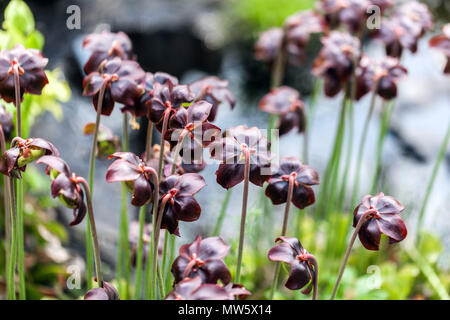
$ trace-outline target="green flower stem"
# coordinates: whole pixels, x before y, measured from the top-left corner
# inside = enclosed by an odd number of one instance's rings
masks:
[[[357,160],[356,172],[355,173],[353,185],[353,189],[351,201],[351,208],[353,208],[355,204],[359,189],[360,176],[361,170],[362,160],[363,156],[369,128],[370,121],[372,117],[375,107],[376,97],[376,93],[379,81],[377,81],[374,88],[371,99],[369,110],[364,123],[363,130],[360,142],[358,149]]]
[[[19,296],[20,300],[25,300],[26,298],[24,256],[24,235],[23,216],[24,214],[23,209],[24,205],[23,180],[19,179],[16,185],[17,189],[16,191],[17,193],[17,214],[16,219],[17,227],[16,231],[17,241],[17,264],[19,280]],[[15,64],[13,68],[14,77],[15,95],[15,103],[17,111],[16,116],[17,127],[16,128],[18,137],[22,137],[22,132],[21,99],[20,92],[19,65]]]
[[[120,296],[126,300],[129,296],[129,287],[131,279],[131,269],[130,252],[128,240],[129,225],[128,210],[128,192],[125,185],[121,183],[121,209],[119,226],[119,239],[117,259],[117,269]],[[125,152],[129,151],[128,119],[128,114],[123,112],[122,133],[122,151]]]
[[[292,199],[294,186],[295,182],[296,174],[291,174],[289,177],[289,181],[288,190],[285,208],[281,236],[285,236],[286,234],[289,215],[290,206]],[[270,300],[273,300],[275,290],[278,284],[279,272],[280,266],[280,262],[276,262],[273,280],[271,290],[270,296]]]
[[[82,184],[83,188],[84,188],[87,200],[88,213],[90,224],[94,252],[95,262],[96,274],[97,280],[99,287],[103,287],[103,277],[101,269],[101,265],[100,252],[97,233],[94,214],[92,199],[90,190],[87,182],[84,178],[78,177],[77,181]]]
[[[140,206],[139,215],[139,234],[137,251],[136,260],[136,267],[135,284],[134,299],[136,300],[140,299],[141,289],[142,272],[143,256],[143,232],[145,221],[145,217],[147,209],[147,205]]]
[[[146,156],[146,161],[149,161],[150,157],[151,159],[152,145],[152,140],[153,126],[153,122],[149,120],[148,122],[146,138],[146,150],[145,148]]]
[[[341,266],[339,272],[338,276],[331,295],[330,300],[334,300],[340,282],[350,255],[351,250],[353,246],[359,231],[360,230],[362,226],[370,216],[370,215],[374,213],[372,210],[367,210],[361,217],[356,226],[351,238]]]
[[[244,185],[243,196],[241,217],[240,230],[239,242],[237,262],[236,269],[235,279],[236,283],[240,283],[241,269],[243,251],[245,232],[245,225],[247,212],[248,192],[249,185],[250,165],[250,152],[248,148],[244,148],[245,159],[244,174]]]
[[[4,191],[3,195],[5,206],[4,205],[5,223],[5,278],[8,279],[8,271],[9,261],[11,258],[11,253],[10,249],[11,243],[10,244],[11,238],[11,218],[10,214],[11,210],[10,201],[10,190],[9,179],[6,175],[2,177],[4,182],[3,188],[4,186]],[[0,124],[0,151],[2,155],[6,150],[6,142],[4,132],[2,127]],[[7,293],[10,284],[7,281]]]
[[[162,298],[165,296],[163,286],[164,288],[164,283],[162,277],[161,271],[158,264],[158,253],[160,233],[163,214],[164,214],[164,209],[166,204],[170,199],[170,195],[165,195],[162,199],[159,207],[156,222],[155,229],[155,233],[153,233],[153,261],[152,265],[153,273],[153,281],[152,279],[153,287],[153,293],[156,298],[156,277],[158,274],[158,280],[160,296]],[[166,239],[168,239],[168,232],[166,232],[165,237],[165,247],[166,245]],[[155,270],[157,271],[155,274]],[[164,262],[164,256],[163,259]]]
[[[375,194],[381,172],[382,162],[382,154],[384,143],[389,127],[390,121],[395,105],[394,100],[388,103],[384,100],[383,107],[382,120],[380,128],[377,146],[376,155],[376,162],[374,174],[372,181],[371,194]]]
[[[9,187],[11,191],[10,194],[10,200],[11,208],[10,212],[11,230],[11,241],[10,250],[11,254],[9,259],[7,285],[7,296],[8,300],[16,300],[15,279],[15,274],[17,254],[17,225],[16,221],[17,215],[17,209],[14,188],[14,182],[13,178],[9,177]]]
[[[436,159],[433,169],[426,191],[425,196],[423,200],[418,218],[417,227],[417,234],[419,234],[421,230],[423,220],[425,212],[429,198],[433,189],[434,183],[438,173],[441,164],[446,152],[449,143],[450,133],[450,122],[447,127],[447,131],[439,151],[438,157]]]
[[[214,230],[213,235],[215,236],[219,236],[223,223],[226,213],[231,197],[232,192],[232,188],[228,189],[227,190],[225,196],[222,203],[220,212]]]
[[[99,93],[95,126],[90,154],[89,169],[89,177],[88,182],[90,193],[93,198],[94,187],[95,167],[96,152],[98,136],[99,128],[100,124],[103,101],[105,90],[108,82],[104,81],[100,89]],[[87,287],[89,291],[93,286],[92,279],[93,281],[93,250],[91,238],[92,238],[90,220],[87,220],[86,225],[86,269]]]

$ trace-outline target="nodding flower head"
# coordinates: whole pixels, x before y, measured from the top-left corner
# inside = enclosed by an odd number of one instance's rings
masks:
[[[142,92],[140,96],[135,100],[134,105],[126,105],[121,108],[122,112],[129,112],[134,117],[138,117],[147,116],[149,112],[150,104],[153,97],[153,89],[156,82],[160,84],[165,84],[169,81],[174,84],[178,84],[178,79],[170,74],[162,72],[157,72],[153,74],[147,71],[144,78],[140,81],[139,86]]]
[[[312,256],[302,245],[298,239],[293,237],[278,237],[275,242],[281,241],[280,243],[271,248],[268,254],[269,261],[278,261],[288,263],[290,266],[290,271],[288,279],[284,286],[291,290],[298,290],[308,285],[308,287],[301,292],[305,294],[309,294],[312,288],[315,278],[315,272],[314,267],[310,260]]]
[[[90,56],[84,67],[84,70],[86,74],[97,71],[98,68],[105,59],[110,60],[117,57],[123,60],[135,60],[135,56],[132,49],[132,43],[128,36],[124,32],[112,33],[104,30],[102,33],[95,33],[87,35],[83,40],[83,48],[91,52]]]
[[[37,160],[44,155],[50,155],[59,156],[59,151],[49,142],[40,138],[34,138],[24,139],[17,137],[11,141],[11,148],[4,153],[0,159],[0,172],[13,177],[20,178],[21,176],[21,172],[25,171],[26,165]]]
[[[220,279],[224,285],[229,283],[231,279],[231,274],[224,262],[223,259],[229,252],[230,246],[226,245],[222,239],[218,237],[211,237],[203,239],[199,234],[196,239],[190,244],[182,245],[179,251],[179,255],[175,260],[172,266],[171,271],[174,277],[174,282],[177,283],[186,278],[194,278],[198,275],[203,283],[216,283]]]
[[[230,90],[228,88],[228,81],[220,79],[214,76],[209,76],[193,82],[189,84],[189,88],[194,95],[196,101],[204,100],[210,103],[212,106],[207,119],[209,121],[213,121],[215,120],[219,104],[226,103],[233,109],[235,105],[236,101]]]
[[[198,161],[201,159],[195,159],[196,154],[201,155],[201,150],[206,147],[217,138],[221,134],[221,130],[207,120],[209,116],[212,106],[212,105],[204,100],[192,103],[188,108],[182,107],[176,110],[169,123],[169,128],[166,133],[165,139],[171,144],[172,148],[179,143],[182,143],[181,153],[189,150],[190,158]]]
[[[318,2],[318,8],[324,15],[326,21],[330,28],[331,29],[335,29],[344,24],[350,32],[355,33],[361,31],[365,25],[368,14],[367,13],[367,9],[371,4],[369,0],[322,0]]]
[[[176,85],[168,78],[164,85],[157,82],[154,85],[153,94],[149,104],[149,109],[148,118],[157,125],[156,127],[161,130],[164,117],[168,112],[171,117],[180,107],[191,104],[193,102],[195,97],[187,85]]]
[[[108,157],[116,160],[108,167],[106,174],[106,182],[124,182],[128,188],[132,193],[132,199],[131,203],[136,206],[141,206],[152,201],[154,181],[153,182],[153,177],[149,172],[154,169],[148,166],[144,161],[134,154],[130,152],[117,152]]]
[[[13,115],[13,114],[9,112],[5,109],[4,105],[0,104],[0,125],[2,129],[5,136],[5,140],[8,141],[11,139],[14,130]]]
[[[444,73],[449,74],[450,74],[450,23],[448,23],[442,27],[442,34],[440,34],[432,38],[429,42],[430,46],[435,48],[439,50],[447,57],[447,61],[446,65],[444,69]]]
[[[83,95],[88,96],[93,96],[93,103],[96,111],[101,87],[105,85],[102,108],[102,115],[109,116],[113,110],[115,102],[121,103],[125,105],[134,106],[135,100],[141,96],[143,89],[137,85],[145,78],[145,72],[142,70],[137,62],[129,60],[122,60],[118,57],[111,60],[104,60],[99,67],[98,71],[92,72],[85,77],[83,81]]]
[[[64,160],[56,156],[43,156],[36,162],[39,164],[46,164],[46,173],[51,177],[51,194],[53,198],[58,197],[63,204],[69,208],[73,209],[74,218],[70,224],[72,226],[76,225],[82,222],[86,214],[87,209],[84,200],[84,194],[77,177],[75,173],[71,172],[69,167]]]
[[[279,122],[277,126],[279,130],[279,134],[282,135],[286,134],[294,128],[300,133],[304,132],[306,123],[304,104],[300,97],[300,95],[298,91],[290,87],[284,86],[273,89],[260,100],[259,104],[259,108],[264,111],[279,116]]]
[[[120,149],[120,141],[118,136],[114,135],[112,131],[107,127],[100,125],[99,127],[97,141],[97,147],[96,156],[101,159],[106,159],[110,155],[114,153]],[[84,135],[93,135],[95,130],[95,123],[88,123],[84,126],[83,131]]]
[[[230,300],[230,293],[222,286],[218,284],[204,284],[199,276],[195,278],[187,278],[181,281],[175,285],[173,291],[170,292],[164,300]]]
[[[392,197],[380,193],[375,196],[368,195],[364,197],[362,201],[355,209],[353,214],[354,214],[353,226],[355,227],[366,212],[366,219],[358,233],[359,238],[364,247],[369,250],[379,250],[380,238],[382,233],[388,237],[390,243],[394,243],[402,241],[407,235],[407,229],[399,214],[404,210],[404,207],[399,201]]]
[[[280,48],[283,40],[284,33],[283,29],[278,27],[274,27],[265,31],[260,34],[258,39],[254,47],[254,55],[256,60],[270,63],[274,62],[274,61],[279,53]]]
[[[105,281],[103,281],[103,287],[98,288],[94,288],[90,290],[85,294],[84,299],[85,300],[120,300],[118,292],[114,286],[113,286],[109,283]]]
[[[264,182],[268,180],[270,176],[270,162],[271,158],[270,151],[270,143],[257,127],[253,127],[249,128],[244,125],[227,129],[221,139],[217,139],[209,145],[211,156],[215,159],[221,161],[218,170],[216,171],[217,181],[222,187],[228,189],[238,184],[244,180],[244,172],[246,157],[249,157],[250,167],[250,182],[258,186],[262,186]]]
[[[359,59],[360,53],[360,43],[359,39],[346,33],[336,31],[332,31],[328,36],[322,38],[323,47],[314,62],[312,71],[315,76],[324,78],[324,84],[325,94],[330,97],[335,96],[350,79],[355,65]]]
[[[179,221],[191,222],[199,219],[201,212],[201,208],[197,201],[195,200],[194,195],[202,189],[206,184],[202,176],[196,173],[186,173],[182,175],[173,175],[169,176],[160,183],[160,209],[163,201],[165,202],[162,220],[162,228],[167,229],[172,234],[179,235],[178,225]]]
[[[356,70],[356,99],[358,100],[369,92],[374,90],[376,84],[376,93],[384,99],[389,100],[397,96],[397,82],[407,74],[407,69],[399,64],[398,58],[386,57],[380,61],[371,59],[368,55],[363,55]]]
[[[303,164],[296,157],[290,157],[286,158],[282,158],[276,171],[270,178],[265,193],[272,201],[272,203],[276,205],[286,203],[288,194],[289,184],[292,179],[293,187],[292,202],[297,208],[302,209],[314,203],[315,201],[315,195],[312,186],[319,184],[319,180],[317,171],[311,167]]]
[[[37,95],[41,94],[43,88],[48,82],[44,69],[48,63],[48,59],[43,57],[41,53],[35,49],[25,49],[22,45],[18,44],[13,49],[0,51],[0,97],[4,99],[7,102],[15,102],[15,87],[14,76],[15,72],[19,78],[20,92],[20,100],[22,100],[24,93],[37,94]]]

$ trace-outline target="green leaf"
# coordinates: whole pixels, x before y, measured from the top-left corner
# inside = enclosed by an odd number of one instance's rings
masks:
[[[21,32],[26,35],[30,33],[34,30],[35,26],[33,14],[28,6],[24,1],[18,0],[12,0],[8,5],[5,10],[4,17],[5,19],[3,25],[4,29],[9,29],[15,27]]]
[[[26,48],[32,48],[40,50],[42,50],[42,49],[44,45],[44,37],[41,32],[37,31],[39,30],[34,30],[27,36],[24,44]]]

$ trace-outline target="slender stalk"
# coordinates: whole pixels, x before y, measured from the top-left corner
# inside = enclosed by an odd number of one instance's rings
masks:
[[[11,230],[11,242],[10,249],[11,255],[9,261],[8,270],[8,274],[7,285],[8,283],[7,292],[7,296],[9,300],[16,300],[15,279],[15,275],[17,247],[17,232],[16,230],[17,226],[16,219],[17,215],[17,211],[14,188],[14,182],[13,178],[9,177],[10,199],[11,208],[10,212]]]
[[[11,210],[10,201],[10,190],[9,179],[6,175],[3,177],[4,183],[4,194],[3,194],[5,206],[4,205],[5,221],[5,278],[8,279],[8,271],[9,261],[11,253],[10,249],[11,233],[11,219],[10,214]],[[6,142],[3,128],[0,124],[0,151],[3,156],[6,150]],[[10,285],[7,283],[7,287]]]
[[[170,109],[166,109],[164,113],[163,124],[161,134],[160,150],[160,154],[158,168],[158,179],[161,180],[162,173],[163,167],[164,154],[165,144],[165,135],[167,131],[168,124],[170,113]]]
[[[281,44],[273,65],[272,67],[271,82],[271,88],[278,88],[282,83],[284,76],[287,59],[286,47],[287,41],[286,36],[286,32],[284,32]]]
[[[311,254],[308,254],[308,262],[312,263],[314,267],[314,273],[315,271],[314,279],[314,283],[312,300],[317,300],[318,298],[318,287],[319,269],[317,260],[315,256]]]
[[[422,224],[425,212],[429,198],[433,189],[434,184],[441,164],[446,152],[449,143],[450,133],[450,122],[447,127],[447,131],[439,151],[438,157],[436,159],[433,169],[426,191],[425,196],[423,200],[418,218],[417,225],[417,235],[421,230]]]
[[[376,191],[379,179],[381,173],[382,161],[382,152],[385,140],[389,127],[390,120],[394,109],[394,102],[390,102],[388,105],[386,101],[384,101],[383,106],[382,122],[381,125],[378,140],[376,154],[376,162],[372,185],[371,190],[371,194],[374,194]]]
[[[294,187],[296,177],[296,173],[294,172],[289,176],[289,180],[288,191],[286,202],[283,222],[281,236],[285,236],[286,234],[289,215],[290,205],[291,204]],[[273,300],[274,294],[278,283],[280,264],[280,262],[276,262],[276,264],[274,274],[271,291],[270,298],[272,300]]]
[[[372,117],[375,107],[376,97],[376,93],[379,81],[377,81],[371,98],[369,110],[366,117],[360,142],[358,149],[357,164],[354,180],[353,187],[351,202],[351,207],[353,207],[355,203],[359,188],[360,177],[362,161],[363,156],[369,128],[370,121]]]
[[[140,206],[139,215],[139,234],[137,251],[136,260],[136,265],[135,286],[134,299],[136,300],[140,299],[141,289],[142,272],[143,256],[143,232],[145,221],[145,217],[147,209],[147,205]]]
[[[146,138],[146,147],[145,151],[146,155],[146,159],[147,161],[151,158],[152,144],[153,123],[153,122],[149,120],[148,122]]]
[[[361,217],[356,226],[351,238],[341,266],[340,269],[338,276],[331,295],[330,300],[334,299],[338,288],[347,263],[350,255],[351,250],[353,246],[359,231],[362,226],[374,211],[372,210],[367,210]]]
[[[119,281],[119,292],[124,299],[128,299],[129,289],[129,284],[131,280],[131,270],[130,251],[128,241],[128,234],[129,230],[128,221],[129,221],[128,214],[128,207],[127,203],[128,199],[128,192],[125,185],[121,183],[121,203],[120,226],[119,241],[117,259],[117,264],[118,268],[117,272]],[[128,122],[128,114],[123,112],[122,133],[122,151],[127,152],[129,149]],[[121,280],[125,278],[125,283]]]
[[[228,189],[227,190],[225,196],[222,203],[220,212],[217,220],[216,225],[214,229],[213,235],[215,236],[219,236],[223,223],[223,221],[225,217],[227,208],[228,208],[229,202],[231,198],[232,190],[232,188]]]
[[[87,202],[88,212],[92,237],[92,242],[93,242],[95,262],[96,272],[97,281],[99,285],[99,287],[103,287],[103,277],[101,269],[101,265],[100,252],[97,233],[94,214],[92,199],[91,193],[87,182],[83,177],[78,177],[77,182],[81,183],[85,191],[86,195]]]
[[[95,165],[96,152],[98,136],[99,128],[100,124],[103,101],[105,90],[108,82],[104,81],[100,89],[98,98],[96,120],[93,138],[91,148],[90,154],[89,169],[89,178],[88,182],[91,195],[93,197],[94,189]],[[93,251],[91,239],[92,238],[90,222],[90,218],[86,224],[86,269],[87,285],[88,289],[92,289],[93,267],[92,269],[93,257]]]
[[[17,239],[17,264],[19,280],[19,297],[22,301],[26,299],[25,277],[24,262],[24,250],[23,209],[24,200],[23,193],[23,180],[19,179],[17,183],[17,215],[16,219],[17,227],[16,231]],[[20,89],[19,68],[19,64],[14,64],[13,67],[14,78],[15,94],[15,105],[17,110],[16,117],[17,126],[16,127],[18,137],[22,137],[22,129],[21,102]]]
[[[245,161],[244,172],[244,184],[243,197],[241,217],[239,242],[238,254],[235,279],[237,283],[240,283],[240,277],[242,258],[244,241],[245,231],[245,226],[247,210],[248,194],[249,183],[250,165],[250,153],[248,148],[244,148]]]

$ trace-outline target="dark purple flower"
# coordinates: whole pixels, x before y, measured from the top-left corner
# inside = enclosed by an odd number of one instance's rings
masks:
[[[198,157],[201,156],[202,149],[206,147],[216,139],[216,137],[220,136],[221,130],[207,120],[209,116],[212,106],[209,102],[203,101],[195,102],[187,108],[184,107],[178,108],[169,121],[169,128],[166,132],[165,138],[171,145],[173,149],[177,144],[182,143],[181,154],[185,155],[186,151],[188,151],[188,160],[192,159],[198,161],[202,160]]]
[[[121,103],[125,105],[133,106],[137,98],[141,96],[143,89],[137,85],[144,78],[145,74],[137,62],[129,60],[122,60],[119,58],[115,58],[107,61],[106,60],[99,66],[98,71],[92,72],[85,77],[83,81],[83,96],[93,96],[93,103],[96,110],[100,91],[102,86],[106,86],[103,99],[102,110],[102,115],[109,116],[113,110],[115,102]]]
[[[156,127],[161,131],[164,115],[168,112],[170,116],[181,107],[189,105],[195,99],[194,95],[186,85],[174,85],[169,78],[164,85],[157,82],[154,84],[153,95],[150,101],[149,108],[148,118],[157,125]]]
[[[225,290],[229,293],[230,297],[230,300],[240,299],[241,300],[245,300],[250,294],[251,296],[251,292],[246,289],[243,285],[239,284],[236,284],[230,283],[225,286],[224,285]]]
[[[127,105],[121,108],[122,112],[129,112],[135,117],[139,117],[148,115],[151,101],[153,97],[153,89],[155,82],[157,82],[164,85],[170,80],[174,85],[178,84],[178,79],[170,74],[162,72],[157,72],[153,74],[149,72],[145,72],[145,76],[139,84],[142,93],[136,100],[133,105]]]
[[[165,300],[230,300],[230,295],[228,291],[222,286],[217,284],[203,284],[199,276],[193,279],[189,278],[184,279],[174,286],[174,290],[168,294]]]
[[[272,203],[276,205],[286,203],[287,199],[289,183],[290,178],[294,179],[294,185],[292,199],[292,203],[301,210],[315,202],[315,195],[312,186],[319,184],[318,172],[311,167],[303,164],[296,157],[288,157],[286,158],[282,158],[276,172],[270,177],[265,193],[272,201]]]
[[[359,39],[348,34],[336,31],[332,31],[328,36],[322,38],[323,47],[320,52],[318,57],[315,59],[312,72],[315,76],[324,78],[324,84],[325,94],[330,97],[335,96],[342,88],[345,83],[349,81],[352,75],[355,64],[359,58],[360,54],[360,43]]]
[[[360,241],[367,250],[379,250],[380,238],[382,233],[388,236],[390,244],[402,241],[407,235],[407,230],[405,224],[399,214],[404,210],[404,206],[400,204],[397,200],[380,192],[378,195],[374,196],[369,195],[365,196],[360,204],[355,208],[354,213],[353,227],[356,227],[360,219],[365,213],[370,211],[367,221],[363,223],[358,233]]]
[[[363,96],[374,89],[375,84],[378,82],[377,89],[377,94],[387,100],[397,97],[397,81],[407,74],[407,69],[400,65],[398,58],[386,57],[380,61],[372,60],[368,55],[363,55],[356,70],[356,99],[358,100]]]
[[[14,130],[13,115],[12,113],[6,111],[5,107],[1,104],[0,105],[0,125],[2,128],[3,132],[5,136],[5,140],[8,141],[11,139],[12,134]]]
[[[310,38],[311,34],[319,33],[323,32],[327,29],[326,24],[322,16],[315,12],[310,10],[306,10],[295,14],[288,17],[285,23],[286,41],[286,49],[288,56],[290,62],[298,65],[303,63],[306,57],[305,53],[306,47]]]
[[[154,183],[153,178],[149,171],[154,169],[148,167],[144,161],[134,154],[130,152],[116,152],[109,157],[117,159],[108,167],[106,174],[106,181],[111,182],[124,182],[128,188],[132,193],[132,199],[131,203],[135,206],[141,206],[151,201],[153,194],[153,185]]]
[[[45,155],[50,155],[59,156],[59,151],[49,142],[40,138],[34,138],[24,139],[17,137],[12,140],[10,149],[5,152],[0,160],[0,172],[6,175],[12,176],[17,178],[21,177],[20,171],[25,171],[26,165],[36,160]]]
[[[436,36],[431,39],[430,38],[429,44],[430,46],[435,48],[441,51],[447,58],[447,62],[443,73],[450,74],[450,23],[445,24],[442,28],[443,33]]]
[[[173,263],[171,270],[174,277],[174,282],[175,284],[186,278],[194,278],[198,275],[203,283],[210,283],[215,284],[220,279],[224,285],[229,283],[231,279],[231,274],[224,262],[223,259],[229,252],[230,246],[226,245],[222,239],[218,237],[211,237],[203,239],[199,234],[196,239],[190,244],[182,245],[179,251],[179,255]]]
[[[394,15],[397,16],[401,16],[409,18],[409,19],[420,27],[420,37],[427,31],[433,29],[433,20],[432,15],[427,6],[423,3],[416,1],[407,1],[401,5],[395,10]]]
[[[282,42],[284,32],[282,28],[275,27],[265,31],[260,34],[258,39],[254,47],[254,55],[256,60],[271,63],[275,60],[279,52],[280,47]]]
[[[367,0],[322,0],[318,2],[318,9],[323,13],[326,20],[331,29],[335,29],[341,25],[345,25],[351,33],[355,33],[361,30],[366,22],[367,14],[367,9],[371,3]]]
[[[135,56],[132,50],[132,44],[128,36],[124,32],[112,33],[104,30],[102,33],[90,34],[83,39],[83,48],[92,52],[83,69],[86,74],[96,71],[104,60],[110,60],[117,57],[123,60],[135,60]]]
[[[214,121],[216,116],[219,104],[226,102],[233,109],[235,105],[236,101],[230,90],[228,88],[228,81],[220,79],[214,76],[209,76],[193,82],[189,85],[189,89],[191,90],[195,97],[196,101],[204,100],[208,102],[212,105],[207,121]]]
[[[84,297],[84,300],[120,300],[119,297],[118,291],[109,283],[105,281],[103,281],[103,288],[99,287],[100,288],[94,288],[88,291]]]
[[[284,286],[291,290],[298,290],[304,287],[309,283],[308,287],[301,292],[307,295],[311,290],[314,282],[315,272],[313,265],[310,261],[311,256],[307,250],[303,248],[303,247],[298,239],[294,237],[282,237],[276,238],[276,242],[281,241],[280,243],[270,249],[268,256],[269,260],[274,261],[279,261],[287,263],[290,265],[290,271],[288,279]]]
[[[260,100],[259,107],[260,109],[271,114],[280,116],[278,126],[280,136],[288,133],[291,129],[296,128],[299,133],[304,132],[306,123],[303,101],[300,99],[300,95],[298,91],[290,87],[284,86],[273,89]]]
[[[112,131],[107,127],[100,125],[99,127],[97,141],[97,151],[96,155],[101,159],[104,159],[115,152],[120,148],[120,141],[118,137],[112,133]],[[95,130],[95,123],[88,123],[84,126],[83,131],[84,135],[93,135]]]
[[[193,196],[205,186],[206,184],[202,176],[195,173],[186,173],[182,175],[173,175],[169,176],[160,183],[160,209],[163,201],[165,202],[161,228],[167,229],[171,233],[179,236],[178,223],[180,221],[190,222],[198,220],[202,211],[200,206]]]
[[[51,194],[53,198],[59,197],[62,203],[69,208],[73,209],[73,214],[74,218],[72,222],[70,222],[70,226],[76,225],[82,222],[86,214],[87,209],[84,200],[84,193],[78,182],[76,174],[71,172],[69,167],[65,161],[56,156],[43,156],[36,162],[39,164],[46,164],[46,173],[51,177]]]
[[[210,153],[213,158],[222,162],[216,172],[217,182],[223,187],[228,189],[236,185],[244,180],[245,155],[248,151],[250,158],[250,182],[258,186],[262,186],[264,182],[268,180],[270,176],[268,172],[263,172],[270,169],[270,143],[257,127],[248,128],[247,126],[243,125],[227,129],[222,139],[218,139],[210,145]]]
[[[15,102],[14,70],[17,69],[19,77],[20,91],[20,96],[22,101],[24,93],[37,94],[37,95],[41,94],[43,88],[48,82],[44,69],[48,63],[48,59],[43,57],[41,53],[35,49],[25,49],[21,44],[17,44],[13,49],[0,51],[0,96],[7,102]]]

